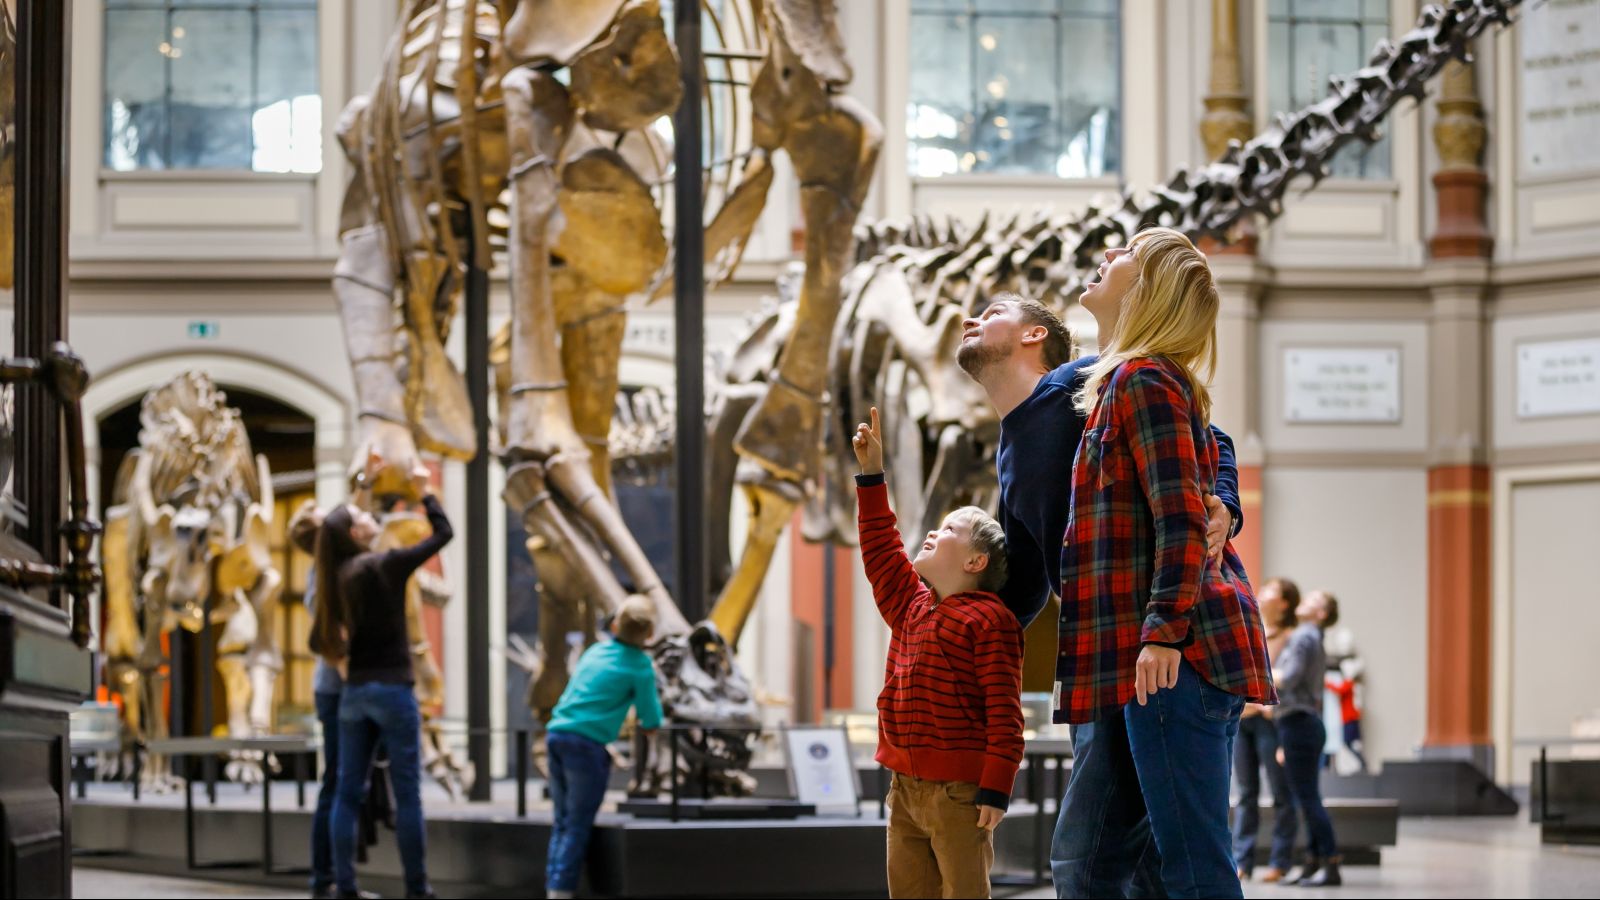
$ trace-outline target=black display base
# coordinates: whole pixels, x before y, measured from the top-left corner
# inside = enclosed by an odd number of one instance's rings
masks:
[[[1472,763],[1465,760],[1388,760],[1377,774],[1342,776],[1325,771],[1321,783],[1325,797],[1393,799],[1398,802],[1400,816],[1457,816],[1516,815],[1520,809],[1517,801]]]
[[[1588,759],[1549,760],[1542,774],[1538,760],[1533,761],[1530,770],[1530,821],[1541,824],[1541,841],[1548,844],[1600,844],[1600,760]],[[1547,788],[1548,800],[1543,794]]]
[[[629,799],[618,804],[617,812],[643,819],[671,819],[675,814],[678,819],[708,820],[739,820],[748,819],[791,820],[816,814],[816,806],[795,801],[759,798],[728,798],[707,800],[706,799],[680,799],[676,806],[669,800],[651,799]]]

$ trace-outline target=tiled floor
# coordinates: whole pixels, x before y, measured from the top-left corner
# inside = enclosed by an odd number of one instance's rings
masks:
[[[1314,897],[1517,898],[1521,897],[1590,898],[1600,895],[1600,847],[1546,847],[1539,845],[1537,828],[1520,819],[1402,819],[1399,845],[1387,852],[1381,867],[1354,867],[1345,870],[1346,886],[1340,889],[1310,890],[1254,884],[1246,887],[1247,897]],[[175,879],[82,868],[75,871],[74,896],[81,898],[302,898],[305,894],[203,881]],[[1010,896],[1033,898],[1054,897],[1052,890],[1044,888]],[[530,886],[530,895],[537,896],[537,886]]]

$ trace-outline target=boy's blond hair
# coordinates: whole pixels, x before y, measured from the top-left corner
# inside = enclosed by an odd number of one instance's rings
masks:
[[[635,647],[643,648],[653,635],[656,623],[656,613],[653,603],[645,597],[634,595],[627,598],[619,607],[615,616],[612,630],[617,640]]]
[[[1005,585],[1009,573],[1006,537],[1001,525],[984,510],[975,506],[966,506],[954,511],[951,516],[967,524],[970,536],[969,543],[974,551],[988,555],[987,567],[978,574],[978,589],[995,594]]]

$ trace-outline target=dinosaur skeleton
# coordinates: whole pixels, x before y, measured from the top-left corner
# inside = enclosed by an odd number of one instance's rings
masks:
[[[529,697],[537,714],[548,715],[567,679],[566,633],[591,627],[633,591],[653,601],[664,643],[684,638],[691,630],[611,502],[606,447],[616,392],[626,297],[666,292],[668,244],[660,201],[672,179],[662,127],[679,102],[709,102],[713,146],[707,174],[706,279],[717,284],[736,267],[773,182],[772,153],[784,149],[798,177],[808,240],[800,317],[815,327],[796,331],[776,389],[750,410],[739,431],[740,455],[777,480],[803,473],[810,452],[790,437],[797,421],[808,431],[819,426],[826,343],[811,335],[826,332],[839,307],[839,280],[852,258],[852,229],[873,170],[882,130],[871,115],[840,91],[850,78],[831,0],[747,0],[701,4],[711,39],[706,96],[683,99],[676,56],[654,0],[417,0],[396,30],[375,88],[346,107],[339,132],[356,173],[347,190],[335,282],[359,404],[359,443],[352,469],[370,473],[373,494],[401,494],[419,449],[465,460],[477,452],[466,386],[442,348],[470,271],[487,271],[496,250],[509,261],[511,318],[491,348],[498,404],[497,451],[507,469],[505,499],[522,517],[529,551],[541,579],[541,668]],[[741,704],[735,713],[753,718],[753,705]]]
[[[466,390],[441,347],[469,269],[487,270],[492,251],[503,250],[511,266],[511,322],[494,343],[499,453],[508,470],[505,500],[521,513],[541,578],[542,669],[529,694],[536,713],[547,714],[566,679],[565,637],[636,591],[656,603],[666,647],[690,631],[609,499],[608,431],[614,410],[625,298],[665,291],[666,242],[658,197],[669,176],[660,124],[679,102],[674,55],[653,1],[418,0],[398,30],[375,90],[347,108],[339,135],[358,172],[348,190],[336,283],[361,410],[357,468],[378,459],[377,481],[401,486],[420,448],[461,459],[475,453]],[[749,109],[748,127],[711,128],[731,145],[714,156],[707,189],[716,211],[706,229],[707,280],[716,284],[736,266],[772,180],[770,154],[785,149],[799,178],[807,238],[797,299],[763,320],[733,359],[708,426],[714,459],[710,509],[724,511],[736,485],[752,509],[745,549],[737,565],[715,564],[722,587],[709,621],[662,670],[666,693],[683,658],[716,663],[717,646],[738,641],[783,528],[805,498],[847,480],[825,475],[841,464],[842,435],[871,391],[892,399],[897,470],[918,470],[907,527],[950,503],[993,496],[982,481],[996,423],[951,360],[960,320],[1002,287],[1064,307],[1075,299],[1096,255],[1152,224],[1218,237],[1247,216],[1275,217],[1294,179],[1320,180],[1333,153],[1352,140],[1374,140],[1377,126],[1403,96],[1421,97],[1425,83],[1488,27],[1507,23],[1518,1],[1462,0],[1425,8],[1416,27],[1395,42],[1381,41],[1361,71],[1333,79],[1329,98],[1280,118],[1276,127],[1193,173],[1183,171],[1145,195],[1125,193],[1115,208],[1001,224],[853,228],[882,140],[878,122],[839,92],[850,77],[830,0],[752,0],[703,6],[723,44],[706,56]],[[809,536],[847,536],[840,497],[806,529]]]
[[[108,682],[122,697],[126,740],[144,743],[169,736],[165,697],[169,664],[162,645],[176,627],[199,634],[208,623],[221,624],[216,663],[224,687],[230,735],[244,737],[270,734],[274,687],[283,662],[275,641],[274,614],[283,579],[271,556],[271,529],[275,505],[265,456],[253,456],[240,416],[204,373],[187,372],[148,393],[142,402],[140,446],[125,456],[117,474],[102,547],[106,625],[104,637]],[[167,759],[154,757],[140,774],[153,789],[173,786]],[[259,780],[259,770],[246,755],[236,755],[225,770],[232,780]]]

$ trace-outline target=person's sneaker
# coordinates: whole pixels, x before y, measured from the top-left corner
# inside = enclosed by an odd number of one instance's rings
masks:
[[[1285,872],[1275,867],[1269,867],[1261,871],[1260,881],[1264,883],[1275,883],[1279,882],[1283,879]]]

